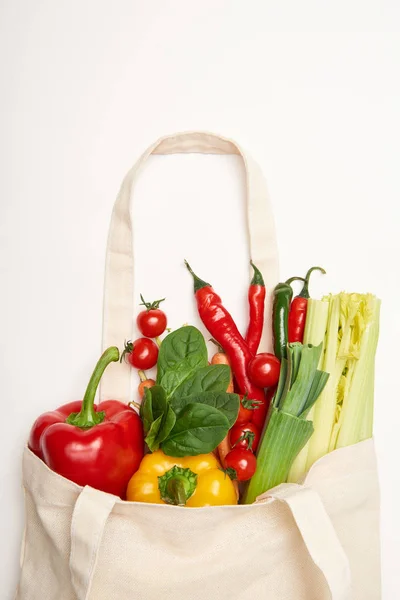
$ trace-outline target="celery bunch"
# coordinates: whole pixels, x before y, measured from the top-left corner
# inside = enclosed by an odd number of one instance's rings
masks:
[[[323,341],[324,348],[319,367],[331,374],[327,385],[315,405],[313,416],[314,432],[310,440],[294,463],[288,481],[298,481],[312,465],[317,460],[334,449],[354,444],[372,436],[373,416],[375,357],[379,333],[380,300],[371,294],[341,293],[326,297],[321,301],[312,301],[308,308],[305,337],[306,342],[307,332],[312,333],[312,343]]]
[[[305,345],[298,343],[288,344],[288,360],[282,359],[280,377],[268,418],[267,425],[261,441],[257,456],[257,469],[244,494],[243,503],[248,504],[254,502],[257,496],[269,489],[287,480],[288,474],[294,460],[311,436],[313,431],[312,421],[307,420],[307,416],[325,386],[328,379],[328,374],[318,369],[322,346]]]

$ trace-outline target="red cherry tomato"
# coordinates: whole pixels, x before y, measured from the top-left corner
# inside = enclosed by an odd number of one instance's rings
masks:
[[[280,371],[280,362],[277,357],[269,353],[259,353],[249,363],[247,371],[248,376],[254,385],[262,388],[273,387],[278,383]]]
[[[225,459],[226,469],[234,469],[237,481],[246,481],[252,477],[256,471],[257,461],[253,453],[249,450],[241,448],[235,448],[226,455]]]
[[[247,396],[240,395],[240,403],[238,416],[235,424],[241,424],[246,423],[251,421],[253,417],[254,411],[256,411],[262,403],[261,401],[249,399]]]
[[[167,326],[167,318],[165,313],[159,308],[159,304],[164,300],[158,300],[151,303],[145,302],[141,294],[142,303],[147,309],[140,312],[137,318],[137,325],[141,333],[146,337],[153,338],[160,336],[165,330]]]
[[[121,359],[125,356],[131,365],[136,368],[142,370],[150,369],[156,365],[158,357],[158,347],[155,342],[147,338],[140,338],[132,342],[126,343],[124,352],[123,353]]]
[[[246,449],[250,448],[254,453],[256,451],[260,438],[260,431],[257,426],[250,422],[242,424],[238,423],[234,425],[230,431],[229,436],[229,440],[231,447]]]

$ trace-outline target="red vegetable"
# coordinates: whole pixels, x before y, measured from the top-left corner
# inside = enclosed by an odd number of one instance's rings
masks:
[[[274,386],[279,382],[280,366],[280,362],[275,355],[268,353],[260,353],[253,358],[249,363],[248,368],[248,376],[255,385],[265,388]]]
[[[247,396],[240,395],[240,403],[238,416],[235,423],[244,423],[248,422],[252,420],[254,411],[258,409],[260,405],[261,401],[252,400],[247,398]]]
[[[30,433],[29,448],[54,471],[82,486],[88,485],[95,488],[124,498],[128,482],[139,466],[144,454],[144,445],[142,423],[136,412],[128,406],[116,400],[107,400],[94,407],[94,398],[101,376],[109,363],[119,361],[119,350],[113,347],[105,351],[98,362],[88,385],[83,401],[69,403],[52,412],[45,413],[36,420]]]
[[[226,469],[227,473],[234,479],[241,481],[247,481],[253,476],[256,470],[257,460],[252,451],[241,448],[235,448],[227,454],[225,459]]]
[[[236,424],[231,428],[229,435],[229,440],[231,447],[248,449],[254,452],[256,451],[259,443],[260,437],[260,429],[252,422],[246,422],[248,423]]]
[[[167,318],[165,312],[160,309],[159,308],[160,303],[164,301],[165,299],[158,300],[151,303],[146,303],[142,295],[140,296],[143,304],[147,309],[140,312],[137,318],[137,326],[143,335],[149,338],[155,338],[161,335],[165,330],[167,326]]]
[[[249,288],[248,297],[250,313],[249,320],[249,326],[247,331],[245,340],[248,345],[249,349],[252,354],[256,354],[259,346],[262,334],[264,322],[265,299],[266,293],[264,281],[261,273],[251,260],[251,264],[254,270],[254,275]]]
[[[300,294],[293,299],[288,316],[288,339],[289,343],[296,342],[303,342],[304,333],[307,311],[308,299],[310,298],[308,289],[311,272],[318,270],[325,274],[325,270],[319,267],[311,267],[307,273],[304,285]]]
[[[200,279],[196,276],[187,262],[185,264],[192,275],[194,280],[194,290],[200,317],[206,327],[216,341],[222,346],[228,357],[238,388],[242,394],[247,394],[249,398],[261,401],[262,403],[259,408],[260,414],[265,418],[268,407],[266,403],[264,391],[253,384],[250,380],[247,374],[247,365],[252,356],[247,344],[241,335],[231,315],[223,305],[221,299],[209,284]]]
[[[146,375],[143,370],[139,370],[138,373],[140,380],[140,382],[138,386],[138,393],[140,398],[143,398],[145,391],[146,388],[150,388],[157,384],[156,383],[154,379],[148,379]]]
[[[133,342],[129,341],[125,344],[125,348],[121,356],[121,361],[126,356],[130,364],[135,368],[142,370],[150,369],[156,365],[158,357],[158,352],[159,352],[157,344],[148,338],[139,338]]]

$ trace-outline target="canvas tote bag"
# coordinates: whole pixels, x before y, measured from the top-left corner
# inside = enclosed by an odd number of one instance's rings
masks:
[[[380,596],[379,541],[379,498],[374,448],[371,439],[354,446],[338,450],[323,458],[312,467],[303,484],[283,484],[267,492],[252,505],[184,509],[180,507],[128,502],[89,487],[83,488],[56,474],[25,447],[23,460],[23,480],[26,508],[26,526],[21,554],[21,575],[16,600],[274,600],[378,600]],[[119,345],[133,328],[133,266],[130,200],[138,173],[150,154],[192,152],[241,155],[246,171],[246,196],[251,255],[265,276],[267,288],[271,290],[277,281],[277,258],[274,229],[267,193],[258,167],[233,141],[208,133],[191,132],[162,138],[146,151],[125,178],[114,207],[108,243],[105,288],[103,346]],[[127,401],[130,393],[130,370],[110,365],[105,374],[101,389],[101,399],[114,398]],[[263,349],[268,348],[270,327],[267,321]]]

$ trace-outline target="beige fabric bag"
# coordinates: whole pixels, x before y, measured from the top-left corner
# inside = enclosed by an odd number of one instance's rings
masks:
[[[369,440],[354,446],[338,450],[317,462],[307,475],[304,485],[284,484],[263,495],[255,505],[184,509],[178,507],[125,502],[89,487],[82,488],[54,473],[26,448],[24,452],[23,476],[26,504],[26,528],[21,556],[22,572],[16,598],[20,600],[213,600],[378,600],[380,595],[379,534],[379,495],[373,441]],[[140,168],[151,153],[196,152],[242,155],[246,167],[248,219],[251,255],[264,273],[268,290],[277,282],[277,257],[274,230],[267,193],[258,167],[234,142],[211,134],[185,133],[161,139],[147,150],[125,179],[113,210],[107,254],[103,346],[119,345],[132,329],[133,289],[132,227],[129,210],[131,193]],[[130,370],[111,367],[106,372],[101,391],[101,400],[109,397],[128,400],[130,387]],[[270,340],[265,336],[262,348],[269,348]]]

